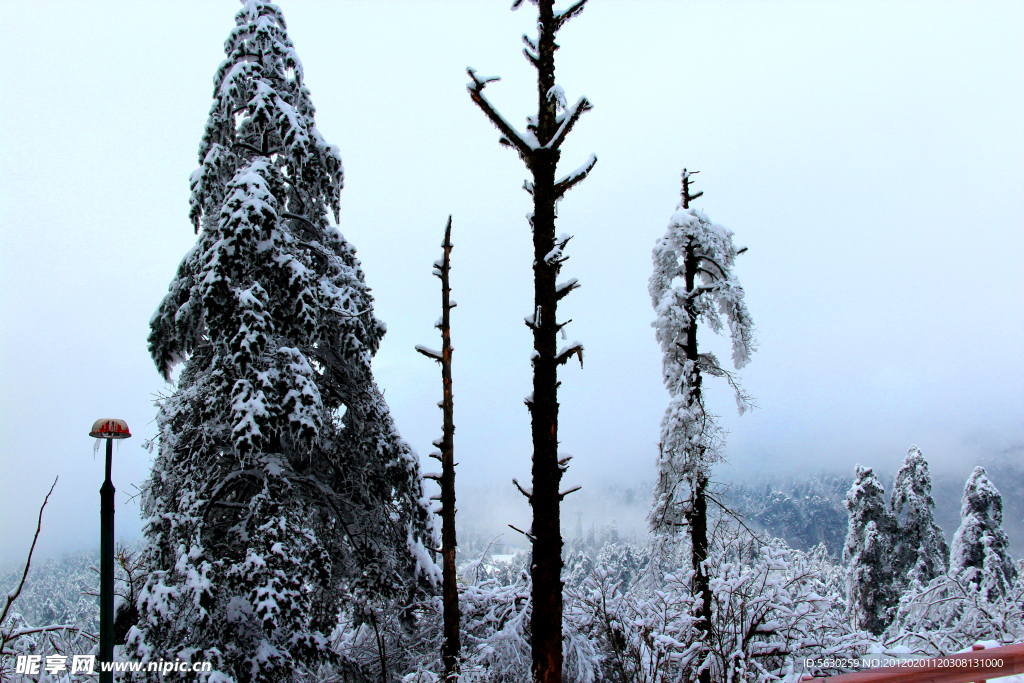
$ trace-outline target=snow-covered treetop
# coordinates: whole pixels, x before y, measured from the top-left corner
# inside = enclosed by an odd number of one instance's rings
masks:
[[[684,377],[685,357],[679,352],[680,344],[686,345],[691,329],[696,323],[703,322],[714,332],[721,333],[725,316],[732,342],[732,358],[735,368],[741,368],[748,363],[756,347],[754,325],[744,300],[744,290],[732,271],[738,251],[733,242],[733,233],[724,227],[714,223],[700,210],[680,206],[671,219],[666,233],[657,243],[653,253],[654,269],[648,288],[657,317],[653,325],[663,352],[663,380],[670,393],[677,393]],[[687,277],[687,251],[694,257],[690,262],[696,264],[694,273]],[[719,365],[711,354],[701,354],[712,368]],[[687,308],[694,312],[696,320],[691,320]],[[686,284],[693,281],[693,288],[687,291]]]
[[[984,467],[979,466],[974,469],[965,486],[962,500],[961,517],[966,518],[973,516],[983,519],[989,519],[1000,525],[1003,521],[1002,498],[1001,494],[988,478]]]
[[[1009,554],[1009,540],[1001,525],[1003,520],[1002,497],[1000,493],[988,478],[985,468],[979,466],[975,468],[965,485],[961,511],[961,524],[954,536],[950,554],[950,571],[957,574],[968,572],[972,582],[980,586],[984,595],[990,600],[1005,595],[1017,577],[1018,570]]]
[[[892,495],[890,501],[890,509],[895,514],[900,514],[905,508],[908,515],[907,524],[913,524],[917,521],[915,517],[925,510],[934,509],[935,504],[931,494],[931,477],[928,464],[920,450],[915,445],[910,448],[905,460],[894,481]]]
[[[225,43],[226,58],[216,70],[212,105],[199,149],[200,166],[191,176],[190,215],[200,239],[184,258],[166,296],[151,320],[150,351],[160,371],[168,378],[173,367],[208,345],[217,364],[227,361],[231,369],[221,379],[230,393],[235,446],[245,452],[288,432],[305,441],[319,433],[325,410],[339,406],[342,390],[356,376],[369,377],[370,362],[386,329],[372,314],[372,299],[354,249],[328,221],[328,209],[337,216],[343,173],[338,147],[327,143],[316,128],[310,92],[303,83],[303,70],[278,6],[258,0],[249,0],[236,15],[236,24]]]
[[[236,25],[225,42],[226,57],[214,76],[214,99],[199,150],[200,167],[192,175],[191,217],[198,231],[203,217],[211,214],[214,220],[223,198],[218,191],[225,179],[223,174],[245,150],[267,156],[289,181],[289,204],[296,203],[299,215],[317,224],[328,207],[338,221],[339,193],[343,184],[343,168],[338,148],[326,142],[314,124],[315,109],[303,80],[303,68],[287,32],[283,15],[276,5],[256,0],[248,0],[235,17]]]
[[[880,517],[884,512],[884,488],[872,468],[856,465],[856,480],[848,491],[844,505],[853,517]]]

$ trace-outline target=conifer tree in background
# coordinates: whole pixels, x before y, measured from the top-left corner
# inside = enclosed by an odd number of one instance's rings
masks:
[[[975,468],[965,485],[961,510],[961,524],[954,537],[951,551],[950,564],[951,573],[958,574],[972,570],[971,582],[985,586],[990,599],[1003,595],[1017,577],[1016,568],[1008,553],[1009,540],[1002,527],[1003,515],[1002,495],[987,477],[986,470],[980,466]]]
[[[214,81],[214,99],[199,150],[200,167],[191,176],[191,217],[198,235],[151,322],[150,352],[164,377],[184,364],[172,395],[159,401],[157,455],[143,497],[151,574],[140,598],[140,623],[129,635],[129,656],[143,661],[184,658],[210,661],[225,681],[287,681],[331,658],[327,640],[343,607],[372,621],[374,604],[392,600],[407,608],[437,572],[423,545],[433,545],[417,459],[397,432],[369,367],[386,327],[373,316],[373,301],[353,248],[327,220],[330,211],[337,222],[343,171],[338,148],[325,142],[314,123],[314,108],[281,11],[273,4],[250,0],[238,13]]]
[[[471,97],[502,134],[501,144],[513,148],[531,172],[534,180],[524,182],[524,189],[533,196],[534,209],[529,218],[533,232],[535,303],[525,322],[534,334],[533,393],[525,400],[531,415],[533,448],[532,487],[519,489],[528,499],[533,511],[532,529],[527,534],[532,542],[531,642],[533,679],[537,683],[562,683],[562,550],[560,502],[571,491],[560,491],[560,481],[569,461],[558,457],[558,367],[577,354],[582,366],[583,344],[574,341],[559,348],[557,335],[569,322],[557,322],[557,303],[578,286],[576,278],[557,283],[570,235],[555,233],[556,202],[587,176],[597,162],[593,155],[580,167],[556,181],[556,169],[565,137],[591,105],[584,96],[569,106],[563,89],[555,80],[554,55],[556,48],[555,35],[569,19],[581,13],[587,0],[579,0],[562,11],[554,11],[554,0],[530,0],[539,10],[537,39],[523,35],[525,57],[537,69],[538,113],[527,117],[526,132],[517,131],[488,101],[482,90],[497,78],[480,78],[473,69],[467,69],[472,81],[467,86]],[[514,0],[512,9],[517,10],[524,0]]]
[[[848,493],[844,504],[849,514],[849,526],[842,559],[847,565],[847,609],[855,627],[868,631],[876,635],[881,634],[894,616],[894,610],[899,601],[899,593],[894,586],[893,551],[897,523],[886,505],[883,487],[872,469],[857,465],[856,480]]]
[[[899,592],[915,581],[923,585],[947,571],[949,564],[949,547],[941,529],[936,523],[934,517],[935,502],[931,495],[932,483],[928,464],[917,446],[912,445],[894,482],[889,503],[889,510],[899,529],[893,554],[893,568],[896,587]]]
[[[732,271],[736,256],[744,250],[735,248],[732,231],[711,222],[705,214],[689,206],[691,201],[704,193],[690,194],[691,173],[683,169],[682,202],[653,252],[654,268],[648,287],[658,319],[652,324],[663,353],[663,382],[672,399],[663,419],[654,506],[648,520],[655,537],[655,553],[661,553],[684,526],[690,534],[694,594],[702,597],[695,614],[701,639],[707,642],[712,621],[709,573],[704,563],[709,552],[707,490],[712,466],[723,458],[723,434],[715,416],[705,410],[702,389],[703,374],[726,378],[733,387],[741,415],[753,404],[713,353],[698,351],[698,326],[701,322],[714,332],[722,332],[724,315],[732,342],[732,361],[735,368],[745,367],[756,347],[753,323],[744,301],[744,291]],[[701,683],[710,681],[710,669],[704,668],[699,675]]]

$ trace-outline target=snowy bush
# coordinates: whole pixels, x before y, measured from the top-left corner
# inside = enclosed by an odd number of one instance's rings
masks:
[[[571,591],[572,619],[597,643],[606,680],[627,683],[694,680],[701,667],[710,668],[712,681],[774,681],[799,669],[803,658],[861,653],[875,643],[872,638],[851,628],[844,615],[841,571],[831,563],[823,546],[808,554],[793,550],[780,541],[763,542],[741,528],[720,526],[713,540],[707,565],[712,596],[712,623],[704,644],[693,613],[700,598],[693,593],[693,569],[685,568],[654,581],[639,581],[629,586],[614,578],[616,570],[599,567],[579,591]]]
[[[1017,563],[1017,579],[1011,586],[1005,586],[1000,577],[1001,559],[988,542],[982,567],[949,572],[923,585],[914,581],[902,598],[896,618],[886,635],[886,643],[891,646],[904,646],[914,652],[930,656],[948,655],[965,649],[982,640],[994,640],[1003,646],[1024,641],[1024,579],[1020,578],[1024,570],[1024,563]]]

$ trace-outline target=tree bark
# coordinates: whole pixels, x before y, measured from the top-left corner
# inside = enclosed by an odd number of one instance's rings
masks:
[[[452,380],[452,349],[450,327],[450,310],[456,306],[450,299],[451,237],[451,216],[449,216],[442,245],[443,257],[439,265],[436,261],[434,274],[441,279],[442,315],[437,325],[442,334],[442,348],[440,356],[425,347],[416,347],[420,353],[440,363],[442,376],[443,396],[441,406],[443,413],[443,434],[440,440],[434,442],[439,448],[439,454],[435,452],[430,455],[441,462],[442,470],[440,477],[433,475],[440,485],[440,513],[442,520],[442,536],[441,540],[442,572],[443,637],[441,655],[444,671],[443,680],[447,683],[453,683],[458,680],[461,668],[460,614],[456,564],[456,505],[455,482],[453,399]]]
[[[532,473],[533,489],[530,501],[533,512],[532,618],[531,625],[533,674],[536,683],[562,683],[562,541],[560,533],[560,500],[558,495],[562,472],[558,464],[557,344],[557,323],[556,274],[554,264],[544,258],[554,247],[555,233],[554,196],[555,168],[560,152],[541,148],[535,153],[533,166],[534,186],[534,214],[533,218],[535,323],[533,331],[535,352],[533,389],[534,399],[531,405],[533,452]],[[554,136],[555,105],[546,95],[554,85],[554,30],[543,30],[552,24],[553,2],[541,0],[540,5],[540,25],[538,80],[538,141],[543,145]]]
[[[707,533],[707,508],[706,489],[708,480],[702,466],[704,453],[699,451],[693,460],[696,464],[693,476],[693,491],[691,505],[687,514],[691,537],[691,559],[694,576],[692,584],[694,593],[703,595],[694,615],[698,619],[694,628],[706,644],[711,634],[711,594],[708,574],[704,563],[708,556],[709,541]],[[693,374],[689,392],[690,399],[688,407],[702,406],[702,378],[698,363],[697,324],[696,297],[689,297],[684,305],[690,324],[684,348],[686,359],[692,363]],[[701,258],[696,254],[697,243],[691,239],[684,254],[685,287],[687,292],[693,292],[696,285],[696,273]],[[690,201],[703,194],[691,195],[689,185],[690,173],[684,168],[682,198],[683,208],[688,209]],[[704,669],[699,673],[698,683],[711,683],[711,669]],[[697,447],[703,451],[704,446],[702,438]]]
[[[532,542],[531,644],[534,683],[562,683],[562,540],[560,530],[560,501],[568,493],[558,490],[566,463],[558,457],[557,367],[578,353],[582,364],[582,345],[574,345],[558,352],[556,336],[565,323],[557,323],[557,302],[577,286],[571,281],[559,289],[556,282],[564,257],[560,254],[567,240],[555,241],[555,203],[568,190],[588,175],[597,159],[592,156],[588,163],[556,184],[556,169],[560,156],[560,145],[580,115],[591,107],[584,97],[559,117],[560,97],[555,93],[555,35],[566,21],[581,12],[587,0],[579,0],[560,13],[553,10],[554,0],[539,0],[538,41],[524,37],[527,58],[537,69],[538,113],[528,126],[536,140],[519,134],[481,94],[489,79],[480,80],[472,69],[468,71],[474,82],[469,85],[470,96],[503,134],[502,143],[516,149],[534,178],[525,188],[533,195],[534,210],[530,218],[534,249],[534,310],[528,324],[534,334],[533,393],[526,403],[530,411],[533,446],[532,490],[519,489],[527,496],[533,511],[533,524],[528,536]]]
[[[452,349],[450,329],[450,285],[451,219],[449,215],[443,244],[444,254],[441,270],[442,296],[442,313],[441,326],[442,340],[443,434],[441,448],[442,467],[441,488],[442,520],[442,553],[444,641],[442,647],[442,657],[445,683],[454,683],[459,678],[461,653],[460,632],[460,615],[456,565],[456,522],[455,467],[453,449],[454,430],[452,376]]]

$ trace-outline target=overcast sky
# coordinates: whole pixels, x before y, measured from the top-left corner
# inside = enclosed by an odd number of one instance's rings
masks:
[[[727,477],[763,470],[851,469],[856,462],[895,471],[911,443],[919,445],[934,467],[966,472],[982,457],[1024,454],[1024,2],[655,2],[594,0],[560,35],[556,74],[570,101],[584,94],[595,104],[568,139],[561,158],[568,171],[596,153],[596,170],[561,201],[558,230],[573,234],[563,275],[583,284],[561,307],[570,337],[586,344],[585,363],[562,370],[560,437],[564,451],[575,455],[566,483],[652,480],[660,418],[666,404],[647,288],[652,248],[677,204],[681,168],[698,169],[699,206],[750,248],[737,264],[761,347],[741,377],[761,409],[740,419],[724,386],[713,386],[711,403],[729,430]],[[156,396],[169,392],[146,353],[148,322],[194,236],[188,217],[188,184],[237,1],[97,2],[3,2],[0,137],[0,402],[0,568],[23,560],[39,504],[55,475],[61,477],[44,519],[42,555],[97,544],[102,457],[86,434],[96,417],[124,417],[135,435],[114,454],[118,536],[139,536],[138,507],[127,498],[147,476]],[[454,383],[460,487],[529,478],[529,425],[522,399],[531,389],[529,330],[521,323],[532,307],[530,197],[520,189],[527,172],[466,94],[466,66],[503,77],[487,93],[508,119],[520,124],[536,107],[535,73],[522,56],[520,34],[535,32],[532,6],[510,14],[509,0],[449,2],[324,2],[285,0],[281,3],[316,105],[318,128],[341,151],[347,173],[339,228],[356,247],[388,333],[373,366],[402,434],[424,455],[440,432],[440,371],[412,347],[438,344],[439,289],[431,273],[448,213],[453,213]],[[704,336],[703,348],[725,348]]]

